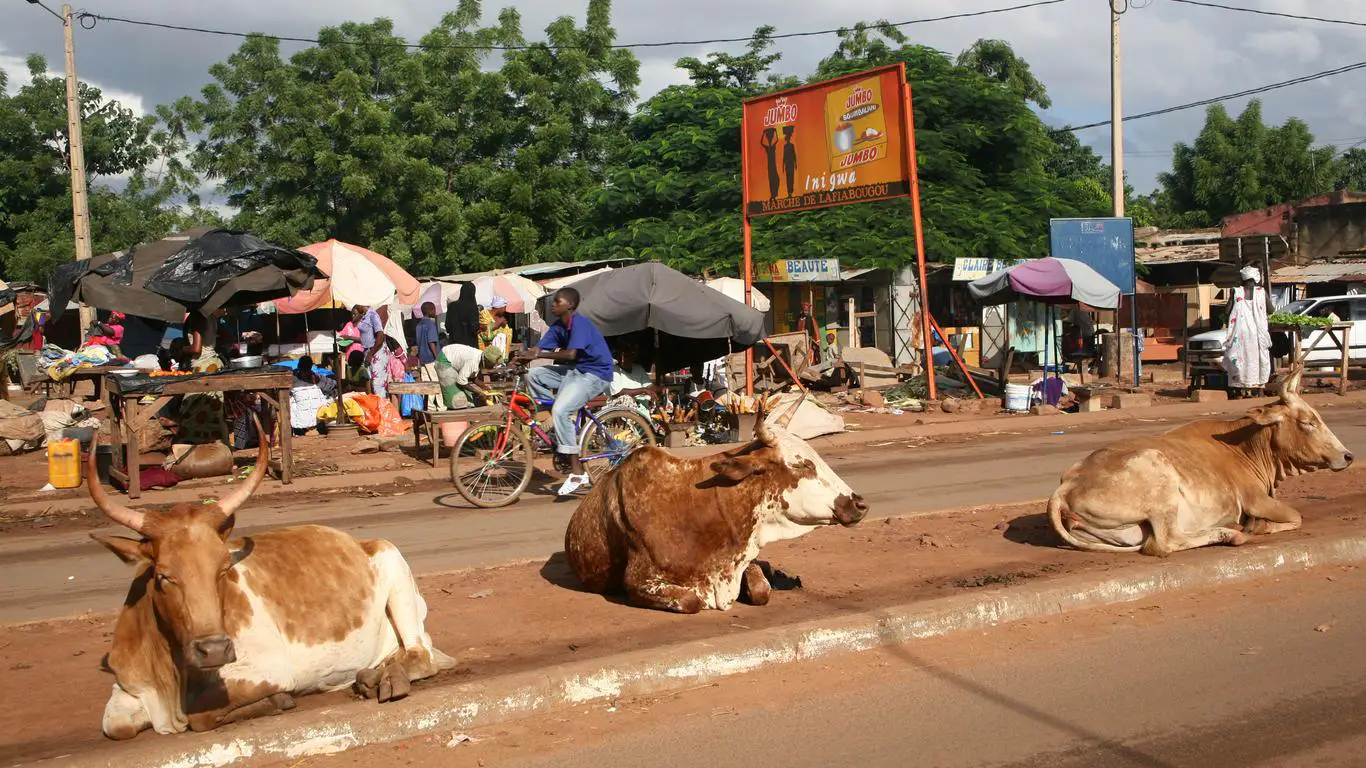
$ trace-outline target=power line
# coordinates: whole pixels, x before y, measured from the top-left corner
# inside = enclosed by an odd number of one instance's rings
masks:
[[[55,11],[43,3],[42,0],[26,0],[31,4],[38,5],[50,14],[65,24],[65,18],[59,13]]]
[[[1329,77],[1366,68],[1366,61],[1291,79],[1232,93],[1124,117],[1125,122],[1172,113],[1234,99],[1310,82]],[[1054,130],[1053,133],[1072,132],[1109,125],[1112,121],[1106,120],[1077,126],[1066,127]]]
[[[312,38],[221,30],[101,15],[82,11],[78,15],[83,27],[88,30],[95,28],[97,22],[101,21],[212,35],[236,37],[260,37],[285,42],[321,44],[321,39]],[[513,51],[544,48],[559,49],[581,49],[587,46],[557,46],[544,43],[520,45],[489,45],[449,44],[428,46],[418,43],[348,41],[343,44],[363,46],[394,46],[412,49],[451,49]],[[1061,3],[1068,0],[1038,0],[1031,2],[1000,8],[912,20],[886,25],[897,28],[914,25],[971,18],[1010,12]],[[652,48],[747,42],[754,40],[754,35],[741,37],[616,44],[605,46],[614,49]],[[771,35],[772,40],[828,35],[840,32],[841,28]]]
[[[1366,22],[1312,16],[1232,6],[1200,0],[1170,0],[1173,2],[1237,12],[1307,21],[1362,27],[1366,27]]]

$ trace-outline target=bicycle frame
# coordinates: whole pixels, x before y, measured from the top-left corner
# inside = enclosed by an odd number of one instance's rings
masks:
[[[535,436],[539,438],[544,446],[552,450],[556,447],[556,440],[538,424],[532,411],[527,410],[519,400],[519,395],[533,408],[537,406],[536,400],[523,391],[524,375],[519,374],[515,378],[511,394],[508,399],[502,419],[507,430],[511,430],[516,422],[529,428]],[[594,412],[585,406],[580,408],[576,414],[575,423],[576,444],[581,443],[590,423],[593,427],[604,429],[602,423]],[[588,461],[620,458],[614,450],[602,453],[580,456],[580,461]],[[501,453],[506,449],[507,431],[503,431],[494,446],[496,452]],[[533,441],[533,450],[540,452],[542,448]]]

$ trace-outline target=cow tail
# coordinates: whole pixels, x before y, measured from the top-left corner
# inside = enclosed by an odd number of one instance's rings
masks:
[[[1049,499],[1048,508],[1048,515],[1053,528],[1066,543],[1079,550],[1088,551],[1121,552],[1134,552],[1140,550],[1142,546],[1123,546],[1107,544],[1097,541],[1082,541],[1074,537],[1063,521],[1063,516],[1066,512],[1064,497],[1065,487],[1059,487]]]

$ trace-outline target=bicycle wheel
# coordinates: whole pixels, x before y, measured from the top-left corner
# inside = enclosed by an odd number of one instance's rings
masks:
[[[643,445],[657,445],[655,433],[649,422],[640,414],[631,410],[620,409],[607,411],[597,414],[597,423],[589,422],[580,440],[580,457],[585,471],[595,481],[609,469],[616,466],[634,449]]]
[[[520,423],[482,422],[470,426],[460,437],[451,452],[451,480],[460,496],[473,505],[483,508],[497,508],[513,503],[526,489],[532,480],[534,452]]]

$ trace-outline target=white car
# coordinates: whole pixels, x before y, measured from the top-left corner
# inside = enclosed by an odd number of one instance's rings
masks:
[[[1325,317],[1332,313],[1343,321],[1351,321],[1353,325],[1350,336],[1350,357],[1354,360],[1366,360],[1366,296],[1341,295],[1298,300],[1279,308],[1278,312],[1317,317]],[[1187,341],[1186,354],[1192,368],[1220,368],[1222,364],[1222,347],[1227,334],[1225,327],[1191,336]],[[1340,353],[1330,340],[1324,339],[1317,342],[1317,348],[1309,355],[1308,360],[1330,362],[1340,359]],[[1315,336],[1312,331],[1302,333],[1302,343],[1306,343]]]

